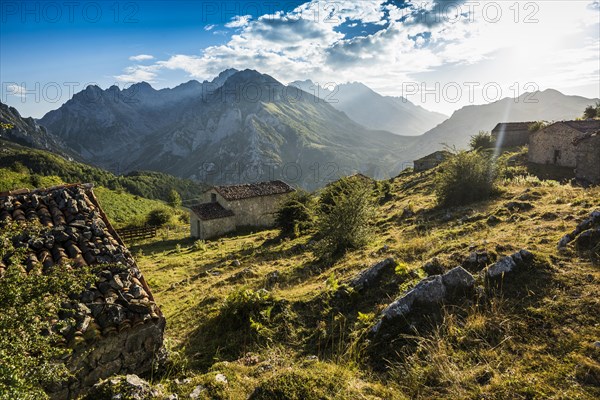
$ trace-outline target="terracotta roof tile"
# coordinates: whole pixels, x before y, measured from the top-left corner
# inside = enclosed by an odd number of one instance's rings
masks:
[[[286,183],[280,180],[273,180],[275,181],[262,182],[238,185],[224,186],[215,186],[214,189],[224,198],[229,201],[264,196],[289,193],[296,190]]]
[[[36,237],[15,238],[17,246],[26,247],[29,252],[25,264],[27,272],[36,271],[46,272],[57,264],[66,263],[75,268],[87,265],[96,266],[98,281],[71,304],[78,320],[92,322],[76,326],[64,334],[66,341],[82,335],[94,337],[98,334],[86,335],[86,330],[97,329],[103,334],[124,329],[131,325],[130,321],[156,321],[163,317],[155,303],[148,287],[132,256],[110,224],[95,198],[91,184],[81,185],[68,185],[31,191],[23,190],[0,193],[0,226],[13,221],[24,224],[28,221],[39,222],[43,227]],[[7,260],[0,260],[0,278],[6,268]]]

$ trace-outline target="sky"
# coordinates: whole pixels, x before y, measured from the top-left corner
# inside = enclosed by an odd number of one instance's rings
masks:
[[[448,115],[465,105],[485,103],[537,90],[556,89],[564,93],[594,98],[600,97],[600,0],[503,1],[429,0],[308,1],[248,0],[204,1],[20,1],[0,0],[0,100],[17,108],[22,115],[40,118],[92,83],[104,88],[116,85],[123,89],[136,82],[146,81],[156,88],[172,87],[190,80],[210,80],[226,68],[255,69],[285,83],[309,79],[323,87],[357,81],[384,95],[405,97],[411,102]]]

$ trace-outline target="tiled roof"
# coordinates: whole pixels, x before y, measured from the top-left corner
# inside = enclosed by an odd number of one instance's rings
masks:
[[[13,221],[18,223],[37,222],[42,226],[40,233],[32,237],[15,238],[17,246],[26,247],[29,252],[24,267],[28,273],[47,272],[56,264],[68,264],[74,269],[85,265],[93,266],[98,279],[94,285],[85,291],[71,304],[75,317],[76,324],[67,331],[61,331],[66,341],[106,335],[148,322],[155,322],[163,318],[142,275],[130,253],[110,224],[95,198],[91,185],[69,185],[32,191],[22,190],[0,194],[0,226]],[[6,268],[6,260],[0,260],[0,277]]]
[[[529,126],[536,122],[505,122],[501,123],[498,123],[492,131],[493,132],[500,131],[498,130],[504,129],[504,131],[521,130],[528,130]]]
[[[440,161],[450,156],[451,154],[450,152],[444,150],[440,151],[437,151],[421,158],[414,161],[418,161],[435,160]]]
[[[596,119],[589,119],[591,120],[568,121],[562,121],[562,123],[580,132],[588,134],[594,133],[600,131],[600,120]]]
[[[203,203],[192,207],[193,212],[202,220],[210,220],[223,218],[230,217],[234,215],[233,211],[223,208],[219,203],[215,202],[211,202],[209,203]]]
[[[295,191],[293,188],[286,183],[280,180],[276,180],[274,181],[262,182],[238,185],[224,186],[215,186],[214,189],[224,198],[229,201],[264,196],[289,193]]]

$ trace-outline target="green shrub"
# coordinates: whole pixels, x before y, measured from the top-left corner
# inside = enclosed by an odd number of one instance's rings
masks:
[[[59,361],[68,355],[70,351],[56,345],[59,336],[51,321],[57,318],[57,314],[63,303],[69,301],[69,294],[80,292],[94,280],[88,269],[71,270],[62,266],[57,266],[45,274],[40,271],[32,271],[25,273],[21,265],[25,255],[23,248],[13,248],[13,237],[36,234],[39,230],[30,226],[22,228],[15,225],[3,225],[0,231],[0,260],[8,261],[6,270],[0,281],[0,399],[48,399],[42,388],[62,383],[69,378],[69,372],[65,365]]]
[[[356,180],[342,179],[327,187],[321,195],[319,211],[318,232],[320,239],[315,253],[321,258],[328,258],[338,256],[351,249],[357,249],[367,244],[372,232],[371,221],[374,215],[373,198],[373,191],[371,186],[365,182]]]
[[[308,230],[312,227],[314,222],[313,209],[313,201],[312,197],[309,193],[302,191],[298,191],[283,202],[276,215],[276,225],[280,228],[282,236],[298,235]]]
[[[528,127],[528,131],[531,133],[536,132],[544,128],[548,125],[545,121],[538,121],[531,123]]]
[[[492,138],[489,132],[479,131],[479,133],[471,137],[469,144],[472,150],[485,149],[492,148],[494,145]]]
[[[167,209],[163,208],[159,208],[151,211],[150,212],[147,217],[146,222],[149,226],[161,227],[165,225],[170,221],[171,215],[171,211]]]
[[[488,154],[476,151],[469,152],[461,151],[444,163],[443,168],[435,181],[435,193],[439,204],[444,206],[461,205],[473,202],[488,199],[495,187],[496,171],[492,157]]]

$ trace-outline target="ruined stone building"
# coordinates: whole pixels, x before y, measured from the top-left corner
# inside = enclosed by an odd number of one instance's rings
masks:
[[[278,180],[273,181],[227,186],[216,186],[205,192],[201,198],[202,203],[192,207],[190,216],[191,230],[191,237],[205,239],[213,238],[234,231],[240,227],[270,227],[274,225],[276,213],[282,201],[287,195],[295,190],[285,182]]]
[[[450,152],[442,150],[443,151],[437,151],[414,161],[414,172],[420,172],[431,169],[437,166],[447,159],[447,158],[451,156]]]
[[[579,121],[564,121],[556,122],[536,132],[530,134],[529,141],[528,160],[533,163],[559,166],[573,168],[577,168],[578,162],[577,150],[579,141],[588,136],[600,131],[600,120],[581,120]],[[581,166],[580,173],[587,173],[588,167]],[[584,159],[583,153],[585,152],[581,146],[582,155],[578,158]],[[594,144],[594,139],[589,142]]]
[[[92,266],[98,281],[82,293],[74,293],[70,304],[66,306],[73,318],[66,329],[61,329],[62,345],[73,348],[73,355],[66,362],[76,376],[62,387],[52,389],[51,397],[58,399],[72,399],[100,380],[116,374],[134,373],[139,374],[150,371],[153,362],[163,351],[163,335],[165,319],[156,304],[148,286],[134,259],[107,219],[92,190],[92,185],[69,185],[32,191],[24,190],[0,193],[0,226],[11,222],[40,224],[41,230],[32,237],[19,238],[17,245],[28,249],[28,255],[24,266],[27,273],[45,273],[55,266],[63,264],[76,268]],[[7,267],[6,260],[0,260],[0,277]]]
[[[502,123],[498,123],[495,128],[491,132],[491,136],[497,147],[513,147],[524,146],[529,143],[529,126],[535,122],[504,122]]]
[[[600,184],[600,130],[593,133],[585,135],[575,141],[576,155],[576,165],[575,174],[576,178],[584,182],[595,184]]]

